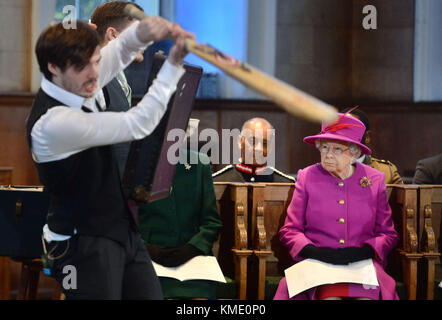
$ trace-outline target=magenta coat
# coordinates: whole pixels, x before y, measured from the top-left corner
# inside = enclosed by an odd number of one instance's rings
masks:
[[[304,259],[298,255],[306,245],[311,244],[320,247],[342,248],[347,247],[361,247],[366,244],[371,246],[375,252],[377,259],[373,259],[378,279],[381,299],[388,300],[398,299],[395,281],[384,271],[388,253],[397,245],[398,237],[393,224],[384,181],[384,174],[366,165],[356,163],[356,170],[350,178],[342,180],[333,176],[323,168],[321,164],[311,166],[299,171],[295,189],[292,200],[287,210],[287,216],[284,225],[279,232],[281,243],[287,247],[292,258],[297,262]],[[282,278],[274,299],[279,300],[289,299],[286,281]],[[293,299],[315,299],[315,288],[293,297]]]

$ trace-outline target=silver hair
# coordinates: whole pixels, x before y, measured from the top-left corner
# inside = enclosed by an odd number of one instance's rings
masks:
[[[357,159],[361,157],[362,153],[361,147],[354,143],[350,143],[349,146],[349,150],[355,159]]]
[[[362,151],[360,147],[357,144],[353,143],[349,143],[348,147],[350,152],[355,159],[355,160],[361,157],[362,153]],[[315,142],[315,146],[318,150],[319,149],[324,141],[327,141],[324,139],[316,139]]]

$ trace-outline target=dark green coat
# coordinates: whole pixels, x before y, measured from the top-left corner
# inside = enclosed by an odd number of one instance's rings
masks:
[[[188,166],[181,164],[177,165],[172,192],[168,198],[154,202],[148,205],[139,206],[139,223],[142,236],[145,242],[163,247],[176,247],[186,244],[190,244],[202,251],[206,255],[212,255],[212,247],[217,238],[222,225],[217,208],[210,164],[205,165],[200,162],[197,164]],[[160,278],[165,298],[215,298],[216,283],[211,281],[181,281],[169,278]],[[190,151],[190,152],[198,155],[208,163],[210,159],[205,155]]]

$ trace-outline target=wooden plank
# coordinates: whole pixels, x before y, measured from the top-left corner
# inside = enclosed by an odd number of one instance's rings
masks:
[[[0,300],[10,300],[11,282],[11,267],[10,258],[6,257],[0,257]],[[12,176],[13,168],[7,167],[0,167],[0,185],[10,185],[12,182]]]

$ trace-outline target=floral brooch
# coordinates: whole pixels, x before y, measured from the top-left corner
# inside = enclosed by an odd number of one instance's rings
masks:
[[[360,181],[360,185],[364,188],[366,188],[370,186],[371,186],[372,182],[371,179],[370,179],[367,177],[363,177]]]

